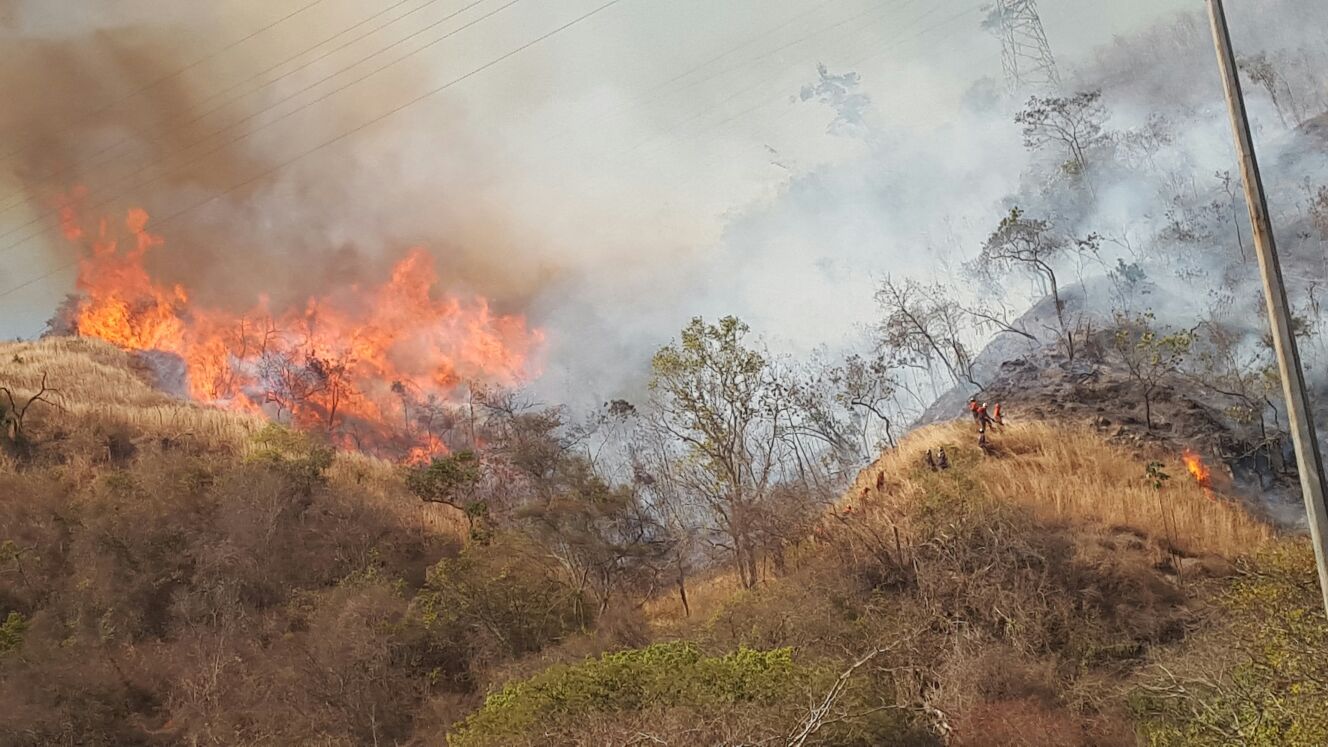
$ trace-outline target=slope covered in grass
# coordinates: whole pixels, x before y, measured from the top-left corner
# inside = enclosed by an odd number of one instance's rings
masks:
[[[57,337],[35,341],[0,344],[0,385],[10,389],[19,405],[40,391],[44,382],[53,392],[30,408],[25,425],[35,447],[67,456],[85,456],[113,446],[113,451],[131,448],[131,441],[155,438],[188,443],[203,449],[241,451],[263,424],[262,418],[203,407],[168,395],[150,386],[151,374],[133,354],[95,338]]]
[[[688,616],[664,580],[641,606],[629,599],[595,617],[575,578],[517,524],[496,525],[485,543],[468,540],[464,519],[447,506],[420,504],[394,466],[351,454],[336,454],[305,435],[176,400],[152,390],[121,351],[90,341],[52,340],[8,346],[0,357],[0,378],[21,399],[40,389],[42,373],[60,393],[27,415],[28,449],[0,459],[0,703],[0,730],[11,744],[363,744],[595,744],[1056,745],[1321,744],[1326,631],[1318,605],[1311,557],[1302,541],[1279,537],[1222,492],[1190,479],[1175,452],[1133,452],[1073,426],[1029,422],[996,433],[991,454],[980,451],[966,422],[920,428],[864,471],[847,494],[747,590],[720,569],[692,584]],[[924,456],[945,447],[951,467],[933,471]]]
[[[866,470],[814,534],[791,553],[785,571],[746,591],[721,573],[692,593],[690,618],[675,599],[662,597],[646,605],[656,639],[685,640],[716,656],[736,650],[791,650],[794,663],[811,671],[843,673],[849,684],[834,701],[833,677],[810,680],[777,712],[718,702],[680,721],[609,695],[593,702],[568,698],[552,703],[543,692],[591,677],[604,664],[586,663],[551,682],[547,674],[502,692],[468,723],[465,739],[483,744],[503,733],[513,743],[538,744],[536,729],[513,735],[507,713],[544,709],[550,723],[582,724],[577,743],[625,743],[632,734],[671,744],[723,742],[736,722],[761,723],[761,734],[780,739],[822,722],[808,744],[920,744],[929,739],[964,745],[1129,745],[1143,734],[1132,699],[1163,657],[1187,645],[1188,630],[1206,625],[1239,566],[1278,542],[1269,528],[1223,497],[1191,481],[1176,456],[1133,454],[1085,431],[1034,422],[999,433],[991,456],[978,449],[965,423],[934,426],[916,432]],[[947,471],[928,468],[924,453],[943,447],[952,463]],[[811,705],[831,702],[819,716]],[[505,731],[484,734],[487,723]]]

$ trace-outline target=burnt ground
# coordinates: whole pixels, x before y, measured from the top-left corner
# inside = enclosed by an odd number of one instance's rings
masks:
[[[998,364],[988,359],[984,389],[956,387],[938,399],[917,422],[923,424],[970,417],[965,406],[971,393],[991,405],[1001,402],[1005,421],[1045,420],[1092,428],[1109,441],[1149,454],[1176,453],[1189,449],[1197,452],[1217,475],[1216,480],[1244,499],[1252,510],[1282,527],[1294,530],[1303,526],[1304,518],[1290,443],[1271,422],[1266,425],[1236,423],[1223,411],[1229,404],[1214,397],[1193,381],[1179,375],[1154,392],[1151,429],[1146,418],[1142,385],[1130,378],[1125,369],[1108,358],[1081,356],[1072,363],[1052,346],[1032,349],[1025,345],[1015,356]]]

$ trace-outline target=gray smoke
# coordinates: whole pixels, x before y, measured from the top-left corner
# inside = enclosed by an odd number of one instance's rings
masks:
[[[908,6],[874,33],[825,35],[757,63],[758,53],[873,7],[865,1],[845,3],[662,87],[682,69],[670,38],[686,33],[719,49],[810,6],[791,0],[694,12],[724,14],[723,24],[699,24],[688,12],[629,6],[287,166],[286,161],[566,20],[567,10],[520,6],[300,112],[296,108],[394,58],[391,52],[299,95],[321,77],[446,13],[442,8],[413,16],[269,87],[257,87],[300,61],[241,86],[259,71],[388,6],[353,1],[314,11],[173,78],[174,71],[298,8],[266,8],[136,1],[86,2],[0,2],[0,29],[10,63],[0,66],[4,141],[37,144],[4,163],[5,191],[25,206],[0,215],[4,230],[44,212],[54,196],[79,183],[117,198],[104,213],[141,205],[160,217],[199,205],[161,227],[168,245],[152,259],[154,272],[190,288],[198,302],[247,309],[261,293],[280,306],[339,285],[376,282],[405,247],[424,245],[437,259],[449,293],[486,295],[500,311],[526,313],[549,339],[538,392],[551,399],[592,401],[639,394],[649,356],[693,315],[739,314],[784,351],[856,345],[876,314],[871,292],[884,275],[944,280],[969,293],[986,293],[962,269],[1005,211],[1016,203],[1074,233],[1107,233],[1151,257],[1150,274],[1178,321],[1204,309],[1234,255],[1232,227],[1211,216],[1189,216],[1211,235],[1200,248],[1168,244],[1169,211],[1195,211],[1219,194],[1214,172],[1234,169],[1207,30],[1198,15],[1165,16],[1183,2],[1047,3],[1043,11],[1071,88],[1102,88],[1115,132],[1143,131],[1152,114],[1165,115],[1172,138],[1144,168],[1120,168],[1105,177],[1090,201],[1046,186],[1043,167],[1025,150],[1012,116],[1020,103],[999,96],[997,42],[979,28],[980,14],[914,37],[946,15]],[[1244,55],[1266,54],[1286,79],[1280,111],[1266,91],[1249,82],[1274,196],[1293,256],[1315,250],[1296,238],[1306,226],[1304,182],[1328,182],[1297,124],[1324,109],[1324,11],[1312,0],[1262,0],[1232,9]],[[0,265],[0,286],[9,287],[72,256],[47,219],[41,236],[9,254],[27,261]],[[164,178],[140,188],[119,190],[118,179],[161,163],[175,165]],[[28,319],[46,317],[61,292],[24,296]],[[842,97],[817,74],[818,58],[830,77],[862,74]],[[1036,301],[1037,291],[1016,284],[1004,290],[1015,311]],[[1091,278],[1133,253],[1109,243],[1101,267],[1082,268]],[[180,124],[228,99],[222,90],[255,91],[187,127]],[[115,102],[159,79],[128,107]],[[34,324],[5,333],[33,334]]]

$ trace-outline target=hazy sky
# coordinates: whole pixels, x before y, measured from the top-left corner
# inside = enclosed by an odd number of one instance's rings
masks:
[[[71,256],[46,214],[61,170],[109,199],[108,212],[143,204],[155,215],[184,214],[162,231],[170,241],[223,245],[228,269],[253,256],[351,246],[371,254],[405,240],[444,245],[457,285],[521,308],[554,330],[551,350],[567,358],[583,347],[607,355],[620,337],[658,345],[691,314],[788,306],[788,293],[808,294],[799,304],[826,319],[827,338],[870,309],[870,274],[917,263],[918,247],[885,246],[875,268],[835,267],[834,255],[812,257],[823,276],[808,284],[793,271],[746,276],[739,264],[688,263],[711,254],[794,175],[858,155],[853,142],[827,134],[830,110],[794,99],[822,61],[833,71],[857,70],[884,126],[904,133],[943,127],[959,115],[961,99],[977,79],[1000,76],[999,43],[980,28],[985,2],[955,0],[623,0],[509,58],[506,54],[609,0],[487,0],[389,50],[388,45],[468,5],[471,0],[350,0],[182,3],[171,0],[0,0],[0,96],[21,104],[0,115],[0,235],[0,336],[33,336],[72,284]],[[1202,5],[1201,0],[1043,0],[1041,9],[1050,41],[1063,64],[1162,16]],[[191,141],[176,124],[200,117],[199,123],[245,136],[202,165],[176,160]],[[398,15],[402,19],[219,111],[209,111],[231,91],[253,88],[338,43],[317,44],[355,26],[362,33]],[[156,161],[184,164],[185,175],[137,186],[123,175],[160,168]],[[385,52],[283,105],[280,99],[379,49]],[[773,252],[814,253],[802,239],[783,241],[761,229]],[[30,161],[49,137],[68,161]],[[361,124],[365,129],[283,166],[294,157]],[[125,139],[150,144],[108,161]],[[455,33],[391,66],[386,63],[455,29]],[[306,49],[305,55],[269,74],[263,71]],[[403,110],[375,124],[365,124],[397,105]],[[58,172],[34,188],[30,174]],[[124,97],[155,81],[150,96]],[[412,105],[421,93],[444,86],[446,90]],[[364,76],[365,80],[336,93],[333,86]],[[638,303],[646,290],[667,301]],[[233,44],[293,12],[289,19]],[[292,266],[292,283],[306,267]]]

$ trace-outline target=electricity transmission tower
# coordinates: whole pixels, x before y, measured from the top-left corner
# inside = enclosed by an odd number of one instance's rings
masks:
[[[1016,95],[1025,90],[1033,90],[1045,93],[1060,86],[1060,76],[1036,6],[1036,0],[996,0],[986,25],[1001,36],[1003,65],[1009,90]]]

